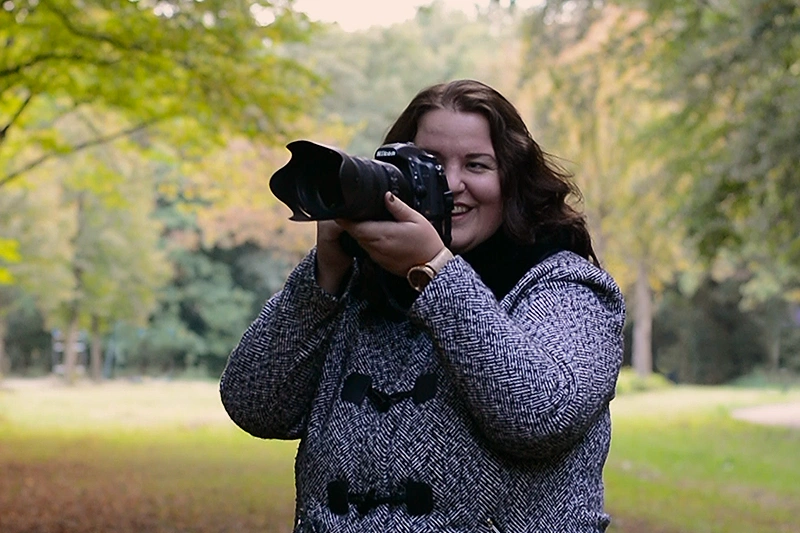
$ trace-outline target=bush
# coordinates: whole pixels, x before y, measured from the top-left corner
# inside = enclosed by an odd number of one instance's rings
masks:
[[[671,381],[661,374],[653,373],[649,376],[645,378],[640,378],[632,367],[626,367],[621,370],[616,389],[617,396],[618,395],[657,390],[673,387],[674,385]]]
[[[766,369],[762,367],[757,367],[754,371],[738,378],[732,381],[731,385],[738,387],[749,388],[771,389],[790,390],[788,389],[800,388],[800,374],[784,368],[777,371]]]

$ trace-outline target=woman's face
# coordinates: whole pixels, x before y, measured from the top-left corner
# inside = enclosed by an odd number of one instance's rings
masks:
[[[413,141],[419,147],[433,154],[444,167],[449,187],[453,193],[454,205],[452,216],[452,242],[449,248],[455,253],[462,253],[470,250],[493,235],[502,224],[503,206],[498,165],[492,143],[489,124],[486,118],[480,114],[460,112],[444,109],[435,109],[424,114],[419,121],[416,135]]]

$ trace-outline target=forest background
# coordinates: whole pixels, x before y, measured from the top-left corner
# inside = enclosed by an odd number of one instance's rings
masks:
[[[312,22],[289,2],[113,0],[6,0],[0,7],[0,327],[1,375],[39,376],[55,372],[73,383],[85,372],[94,379],[150,375],[217,379],[233,346],[268,297],[280,288],[290,268],[313,246],[314,225],[288,222],[289,211],[268,191],[269,176],[289,159],[285,144],[300,137],[336,146],[353,155],[371,157],[391,122],[418,90],[432,83],[467,77],[492,84],[518,106],[538,142],[576,175],[601,262],[623,286],[629,306],[627,361],[642,378],[655,371],[682,383],[720,384],[764,375],[788,379],[800,370],[800,61],[800,8],[794,0],[670,1],[550,0],[530,9],[491,0],[476,3],[475,15],[451,11],[437,1],[419,9],[412,21],[347,33],[337,25]]]

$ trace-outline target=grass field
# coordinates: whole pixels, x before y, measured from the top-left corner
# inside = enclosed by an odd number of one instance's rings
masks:
[[[296,442],[264,442],[235,429],[220,406],[215,383],[150,381],[140,383],[116,382],[66,387],[52,380],[6,382],[0,393],[0,533],[290,532],[294,500],[292,468]],[[614,437],[606,472],[607,506],[614,519],[610,533],[706,533],[729,532],[797,533],[800,529],[800,429],[761,426],[732,419],[731,412],[735,407],[800,400],[800,392],[709,388],[677,388],[662,391],[624,395],[613,401]]]

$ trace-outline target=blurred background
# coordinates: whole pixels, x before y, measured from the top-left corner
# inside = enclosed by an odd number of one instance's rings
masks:
[[[233,427],[220,406],[215,386],[230,351],[265,301],[314,243],[314,224],[288,222],[289,210],[270,195],[268,178],[290,158],[285,143],[302,137],[370,158],[398,113],[422,87],[458,78],[477,78],[499,89],[519,108],[537,142],[575,175],[600,259],[624,289],[628,305],[625,364],[614,407],[614,442],[605,474],[614,532],[798,532],[800,412],[800,8],[796,0],[437,0],[352,1],[288,0],[0,0],[0,530],[4,532],[139,531],[290,531],[294,505],[291,466],[296,443],[260,443]],[[794,412],[741,413],[743,406],[792,402]],[[759,427],[743,419],[780,424]]]
[[[321,2],[184,1],[6,0],[0,9],[0,332],[0,367],[3,375],[40,376],[55,372],[71,382],[83,375],[96,379],[137,375],[218,377],[230,350],[267,297],[280,288],[290,267],[313,245],[313,225],[287,222],[288,210],[269,193],[268,177],[289,158],[284,144],[300,137],[337,146],[353,155],[371,157],[391,122],[416,92],[429,84],[463,77],[480,79],[505,93],[521,110],[535,138],[576,176],[602,263],[623,285],[630,308],[626,359],[643,378],[655,372],[681,383],[721,384],[741,379],[791,378],[800,368],[800,19],[796,1],[738,0],[729,2],[564,0],[556,1]]]

